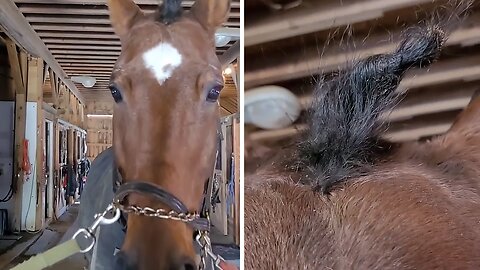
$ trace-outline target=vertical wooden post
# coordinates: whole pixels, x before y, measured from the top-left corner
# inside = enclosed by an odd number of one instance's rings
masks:
[[[26,59],[26,54],[23,52],[18,53],[16,44],[11,40],[7,40],[6,43],[9,61],[14,82],[15,94],[15,120],[14,118],[15,137],[14,141],[15,145],[14,158],[15,162],[14,168],[14,180],[15,206],[14,210],[15,215],[13,218],[14,230],[19,231],[21,230],[21,225],[22,219],[21,215],[22,211],[22,195],[24,172],[22,168],[26,122],[26,94],[25,85],[27,80],[26,73],[27,68],[23,60]]]
[[[241,215],[240,210],[240,180],[241,182],[240,173],[240,129],[239,118],[235,117],[232,124],[233,142],[234,166],[235,166],[234,170],[235,192],[235,197],[234,226],[235,230],[234,235],[234,240],[237,245],[240,245],[240,227],[241,229],[240,219]]]
[[[22,211],[22,204],[23,186],[24,172],[22,168],[25,135],[26,123],[26,95],[23,93],[16,93],[15,104],[15,148],[14,159],[15,157],[14,175],[15,185],[14,183],[15,191],[15,214],[13,218],[14,229],[17,231],[21,231]]]
[[[53,106],[54,108],[58,108],[58,93],[56,80],[56,76],[52,69],[49,69],[49,76],[51,89],[52,93],[53,101]]]
[[[224,235],[228,235],[228,226],[227,207],[227,203],[225,200],[227,197],[227,189],[228,169],[227,171],[228,166],[228,162],[230,157],[227,150],[227,139],[228,141],[227,132],[227,123],[223,122],[221,126],[223,137],[221,145],[221,166],[222,170],[221,175],[222,175],[221,179],[220,188],[220,210],[221,214],[222,228],[220,228]]]
[[[74,165],[74,132],[73,128],[69,128],[67,131],[67,163],[69,167]],[[72,200],[69,196],[67,199],[69,204],[74,202]],[[70,177],[69,175],[67,181],[69,181]],[[67,183],[67,190],[69,185]]]
[[[42,90],[44,70],[43,67],[43,60],[32,56],[28,61],[28,78],[27,97],[27,101],[36,103],[36,111],[37,115],[36,128],[37,132],[36,141],[36,150],[35,175],[37,190],[36,189],[37,196],[37,200],[35,222],[35,229],[39,229],[43,227],[45,222],[44,212],[45,208],[45,184],[44,161],[44,125],[43,102],[43,94]]]
[[[58,211],[59,201],[61,198],[60,194],[61,195],[60,191],[62,190],[61,186],[60,171],[60,161],[59,157],[60,153],[59,145],[60,141],[59,130],[58,118],[56,115],[54,121],[53,127],[54,125],[54,137],[52,141],[53,141],[54,145],[54,156],[53,160],[54,172],[54,201],[53,199],[54,214],[53,219],[56,220],[58,216]]]

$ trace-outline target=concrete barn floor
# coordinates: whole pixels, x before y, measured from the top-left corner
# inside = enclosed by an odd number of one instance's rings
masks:
[[[67,211],[56,221],[51,223],[47,228],[35,235],[26,235],[24,241],[18,241],[17,247],[13,246],[11,250],[21,248],[21,251],[12,256],[8,251],[0,256],[0,269],[9,269],[26,260],[32,256],[45,251],[53,247],[58,244],[64,235],[72,225],[77,217],[79,205],[77,204],[69,207]],[[231,239],[222,235],[213,227],[211,235],[214,252],[224,258],[231,263],[239,267],[240,252],[238,247],[231,245]],[[62,270],[66,269],[73,270],[81,270],[88,269],[86,260],[82,254],[77,254],[47,269],[50,270]]]
[[[68,209],[57,221],[53,222],[45,229],[38,234],[41,234],[36,241],[32,244],[19,256],[9,263],[6,269],[9,269],[35,255],[51,248],[58,244],[62,237],[74,222],[77,217],[79,205],[71,205]],[[87,269],[87,263],[82,254],[77,254],[47,269],[50,270],[65,270],[63,269],[80,270]]]

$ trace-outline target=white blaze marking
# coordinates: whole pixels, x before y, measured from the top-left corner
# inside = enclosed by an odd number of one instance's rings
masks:
[[[171,77],[174,70],[180,65],[182,61],[182,57],[179,53],[178,50],[168,43],[161,43],[156,46],[143,54],[143,60],[147,68],[151,70],[161,86],[167,79]]]

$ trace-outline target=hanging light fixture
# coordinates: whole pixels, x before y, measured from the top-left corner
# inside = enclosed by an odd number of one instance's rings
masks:
[[[88,76],[72,76],[70,79],[74,82],[81,83],[84,87],[88,88],[92,88],[95,84],[96,83],[96,79],[94,77]]]
[[[223,47],[225,46],[231,41],[240,39],[240,28],[222,27],[215,32],[215,43],[216,47]]]
[[[264,129],[278,129],[287,127],[293,124],[297,120],[300,115],[302,108],[299,100],[292,92],[285,88],[273,85],[269,85],[250,90],[245,92],[244,101],[244,115],[245,123],[248,123]]]
[[[231,75],[232,73],[232,68],[230,67],[228,67],[224,69],[223,74],[226,75]]]

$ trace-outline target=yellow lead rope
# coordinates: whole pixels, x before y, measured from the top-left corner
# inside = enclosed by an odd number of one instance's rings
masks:
[[[95,244],[96,240],[94,234],[95,231],[99,225],[107,225],[112,224],[118,220],[120,216],[120,209],[114,208],[113,204],[109,204],[104,212],[96,215],[92,225],[87,228],[81,228],[73,235],[72,239],[52,248],[47,251],[34,256],[10,270],[40,270],[51,266],[77,253],[85,253],[91,250]],[[90,239],[90,243],[86,248],[82,249],[77,242],[77,236],[83,236],[84,239]],[[106,215],[112,211],[113,216],[107,219]]]
[[[52,266],[57,263],[81,251],[81,249],[75,239],[71,239],[59,245],[54,247],[43,253],[36,255],[32,257],[26,261],[18,265],[10,270],[40,270]]]

